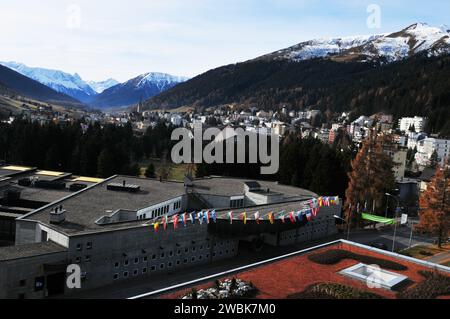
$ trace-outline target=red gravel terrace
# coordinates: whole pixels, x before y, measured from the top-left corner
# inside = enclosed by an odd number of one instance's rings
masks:
[[[384,298],[395,299],[399,298],[426,299],[450,299],[450,268],[425,262],[418,260],[346,241],[338,241],[282,258],[265,262],[240,270],[234,270],[222,276],[205,278],[194,283],[165,291],[160,291],[158,295],[150,294],[144,297],[155,297],[165,299],[178,299],[191,293],[193,289],[198,290],[214,287],[216,280],[236,278],[252,284],[258,291],[254,297],[258,299],[337,299]],[[366,281],[352,278],[339,272],[359,264],[370,265],[379,265],[380,270],[409,278],[391,289],[379,287],[370,287]]]

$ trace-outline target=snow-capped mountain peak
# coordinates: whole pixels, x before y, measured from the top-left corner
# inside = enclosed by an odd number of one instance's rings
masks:
[[[58,92],[66,94],[81,101],[85,101],[91,96],[95,95],[96,93],[77,73],[71,74],[57,70],[34,67],[30,67],[24,64],[16,62],[0,62],[3,65],[17,72],[51,88]]]
[[[303,42],[289,48],[264,56],[258,59],[277,59],[299,61],[320,58],[329,58],[341,61],[355,60],[363,62],[377,60],[384,62],[395,62],[416,54],[426,52],[429,56],[433,56],[450,53],[450,31],[448,26],[434,27],[424,23],[416,23],[400,31],[392,33],[366,36],[354,36],[330,39],[319,39]]]
[[[123,83],[111,87],[95,97],[91,102],[92,105],[102,108],[116,108],[127,107],[138,103],[163,92],[173,87],[182,82],[185,82],[188,78],[179,76],[175,76],[163,73],[149,72],[138,76]]]

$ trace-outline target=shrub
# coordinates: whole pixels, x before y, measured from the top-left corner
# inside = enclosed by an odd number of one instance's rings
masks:
[[[439,296],[448,295],[450,294],[450,277],[446,275],[440,273],[436,271],[419,271],[419,274],[423,276],[425,280],[424,280],[413,287],[398,294],[398,298],[403,299],[434,299]]]
[[[400,271],[407,270],[407,267],[401,264],[392,261],[374,257],[362,255],[350,252],[350,251],[336,249],[334,250],[330,250],[320,253],[308,256],[308,259],[316,263],[324,265],[333,265],[338,263],[342,260],[346,259],[350,259],[358,261],[362,263],[369,264],[375,264],[383,268]]]
[[[339,284],[333,283],[320,283],[308,287],[305,291],[298,293],[290,295],[286,298],[291,299],[383,299],[383,297],[379,295],[361,290],[351,287]]]

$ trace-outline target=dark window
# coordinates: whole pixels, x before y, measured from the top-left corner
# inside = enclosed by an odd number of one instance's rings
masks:
[[[19,286],[22,287],[26,286],[26,279],[22,279],[21,281],[20,279]]]
[[[143,268],[142,271],[143,274],[146,274],[147,272],[147,268]]]
[[[40,291],[42,291],[44,288],[45,281],[45,277],[41,276],[43,277],[36,277],[35,280],[35,289],[34,287],[35,292]]]
[[[115,275],[114,273],[113,280],[118,280],[119,279],[119,275],[117,272]]]
[[[138,264],[139,262],[139,258],[135,258],[134,261],[135,264]]]
[[[160,269],[164,269],[165,265],[163,262],[161,265],[160,263]]]
[[[128,270],[127,272],[126,270],[123,274],[124,279],[125,278],[128,278],[129,274]]]
[[[136,276],[137,276],[139,272],[138,269],[136,269],[133,271],[133,275]]]
[[[115,262],[114,266],[115,268],[119,268],[120,264],[119,262]]]
[[[85,255],[85,261],[87,262],[91,262],[91,256],[87,255],[86,257]]]
[[[152,257],[153,261],[154,260],[156,259],[156,255],[154,254]]]
[[[76,247],[77,251],[81,251],[82,249],[82,244],[78,243],[80,244],[77,244]]]
[[[89,242],[86,244],[86,248],[89,249],[87,250],[92,249],[93,244],[91,243],[93,242]]]
[[[156,270],[156,266],[152,266],[151,269],[151,271],[155,271]]]
[[[78,264],[81,263],[81,257],[77,257],[75,262]]]
[[[147,262],[148,258],[149,257],[143,257],[143,262]]]
[[[124,261],[124,265],[127,266],[129,265],[129,260],[128,259]]]

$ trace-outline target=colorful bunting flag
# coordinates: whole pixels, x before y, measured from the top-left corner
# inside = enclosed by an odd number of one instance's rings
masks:
[[[168,225],[169,221],[168,223],[168,217],[166,214],[164,217],[163,215],[162,221],[164,230],[167,230]]]
[[[214,209],[211,215],[212,218],[215,224],[217,221],[217,214],[215,210]]]
[[[154,227],[155,232],[158,232],[159,228],[159,223],[157,222],[153,225]]]
[[[185,213],[182,215],[182,219],[184,227],[187,227],[187,213]]]
[[[190,215],[190,217],[192,224],[195,224],[196,213],[194,212],[193,211]]]
[[[284,224],[285,222],[285,211],[281,211],[279,214],[279,217],[282,223]]]
[[[172,222],[173,222],[174,229],[177,229],[178,227],[179,217],[178,215],[174,215],[172,218]]]
[[[203,223],[203,219],[204,221],[203,216],[203,212],[199,212],[198,215],[198,219],[201,226]]]
[[[245,212],[241,214],[241,218],[245,226],[247,223],[247,213]]]
[[[274,223],[274,216],[273,212],[271,212],[268,214],[268,218],[271,224],[273,225]]]
[[[296,222],[295,215],[295,213],[293,211],[289,214],[290,220],[293,224],[294,223]]]
[[[258,225],[260,224],[260,214],[258,210],[254,215],[255,216],[255,220]]]

